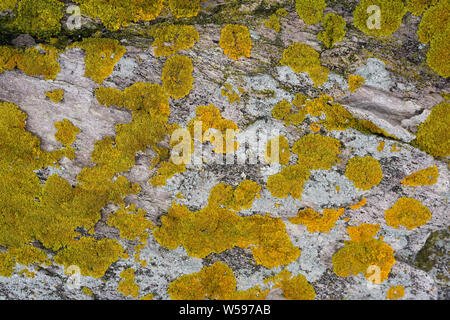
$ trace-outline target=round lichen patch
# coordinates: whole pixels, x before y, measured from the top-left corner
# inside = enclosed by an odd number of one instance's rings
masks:
[[[224,54],[234,60],[237,60],[241,57],[245,57],[249,58],[251,54],[252,42],[250,37],[250,33],[249,29],[245,26],[239,25],[229,24],[222,29],[219,43],[220,47],[224,50]]]
[[[401,285],[397,285],[399,286],[393,286],[388,289],[386,297],[390,300],[398,300],[403,297],[404,297],[405,293],[405,288]]]
[[[345,175],[348,179],[352,181],[357,188],[364,190],[368,190],[380,183],[383,177],[383,173],[379,161],[369,156],[363,157],[365,158],[357,157],[351,158],[348,163],[346,169]]]
[[[194,79],[192,75],[193,69],[193,65],[192,60],[188,57],[179,55],[175,55],[168,58],[163,68],[162,75],[163,88],[168,94],[170,96],[177,99],[187,96],[192,89],[193,85]]]
[[[402,197],[389,209],[385,213],[385,219],[387,224],[395,228],[399,228],[399,226],[405,226],[408,230],[416,228],[427,223],[428,220],[430,220],[432,215],[429,209],[425,206],[419,201],[415,199],[411,198]]]
[[[298,15],[305,23],[310,25],[319,22],[322,18],[323,14],[326,4],[325,0],[296,0],[296,10]]]
[[[354,17],[354,25],[360,30],[367,34],[382,37],[390,35],[396,31],[402,23],[402,19],[405,12],[405,8],[402,0],[361,0],[355,10],[353,15]]]
[[[334,13],[328,13],[323,19],[321,24],[325,31],[321,31],[317,36],[318,39],[324,43],[325,47],[330,48],[336,43],[342,40],[346,34],[345,28],[346,26],[346,22],[341,16]]]

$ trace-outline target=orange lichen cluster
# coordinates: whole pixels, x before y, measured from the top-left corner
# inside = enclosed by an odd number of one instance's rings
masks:
[[[299,73],[304,72],[308,72],[309,76],[313,80],[315,87],[317,87],[325,83],[328,79],[329,69],[321,65],[320,57],[319,53],[309,46],[303,43],[294,43],[284,50],[283,55],[283,59],[279,62],[283,65],[287,65],[291,67],[293,71]]]
[[[431,219],[432,215],[429,209],[425,206],[418,200],[411,198],[401,197],[391,208],[385,211],[385,219],[387,224],[395,228],[400,228],[398,227],[403,226],[410,230],[416,228],[427,223]]]
[[[363,157],[365,158],[357,157],[351,158],[348,163],[346,169],[345,176],[354,183],[355,187],[364,190],[368,190],[380,183],[383,177],[383,173],[379,161],[369,156]]]
[[[405,288],[401,285],[397,285],[399,286],[393,286],[389,288],[386,295],[387,299],[392,300],[398,300],[405,296]]]
[[[302,274],[300,274],[293,276],[288,270],[284,269],[278,274],[270,278],[264,280],[265,283],[273,283],[275,288],[281,288],[283,293],[283,297],[289,300],[315,300],[316,294],[314,288],[307,280]]]
[[[58,74],[61,68],[57,61],[59,50],[50,46],[40,44],[39,46],[29,48],[24,51],[17,50],[2,46],[0,46],[0,74],[7,70],[12,70],[17,67],[19,69],[29,76],[44,76],[46,80],[54,80]]]
[[[189,57],[179,55],[175,55],[168,58],[163,68],[162,73],[162,81],[164,90],[168,93],[168,95],[175,99],[179,99],[184,97],[188,95],[193,88],[194,79],[192,74],[194,69],[192,61]]]
[[[260,187],[252,181],[244,181],[234,190],[225,184],[220,184],[212,188],[207,206],[199,211],[191,211],[186,207],[173,203],[167,215],[161,218],[162,226],[154,230],[154,237],[162,245],[170,249],[175,249],[181,244],[190,256],[201,258],[205,257],[211,253],[219,253],[236,246],[243,248],[250,247],[254,257],[257,263],[269,268],[290,263],[298,258],[301,251],[292,244],[286,232],[284,223],[279,219],[256,215],[244,217],[239,216],[235,211],[250,208],[254,198],[259,191]]]
[[[404,178],[401,182],[402,184],[410,186],[415,186],[432,185],[436,183],[439,176],[439,172],[437,167],[435,164],[434,166],[418,171]]]
[[[289,218],[289,221],[294,224],[301,224],[307,227],[308,232],[313,233],[318,232],[327,233],[334,227],[337,220],[345,213],[343,208],[335,210],[336,209],[324,209],[323,213],[317,212],[311,208],[308,208],[300,210],[295,218]]]
[[[63,100],[64,94],[64,90],[62,89],[57,89],[55,90],[46,92],[45,95],[52,101],[56,103],[60,102]]]
[[[188,49],[194,45],[195,43],[199,41],[199,34],[194,26],[186,25],[175,25],[171,24],[169,25],[158,26],[149,33],[154,37],[154,40],[152,46],[156,47],[155,50],[155,57],[166,56],[170,56],[177,53],[179,51]]]
[[[393,265],[395,264],[394,251],[391,247],[382,241],[373,238],[379,229],[378,225],[363,224],[359,227],[347,227],[351,241],[346,241],[345,246],[334,254],[332,258],[333,268],[334,273],[341,277],[346,277],[363,273],[368,281],[375,283],[381,283],[386,280]]]
[[[182,276],[169,284],[168,294],[172,300],[203,300],[207,299],[212,300],[264,300],[270,290],[261,290],[259,286],[250,289],[245,291],[237,291],[236,286],[237,282],[232,270],[225,264],[221,262],[216,262],[210,266],[205,267],[197,273]]]
[[[357,75],[349,75],[348,81],[349,89],[352,92],[354,92],[359,88],[365,83],[365,79],[361,76]]]
[[[123,280],[120,281],[117,290],[122,293],[125,297],[130,296],[134,298],[138,298],[140,289],[139,287],[135,282],[134,270],[133,268],[129,268],[121,272],[120,276]]]
[[[122,57],[126,53],[126,48],[120,45],[118,41],[119,40],[103,38],[85,38],[80,42],[75,43],[70,47],[80,47],[86,52],[85,63],[85,77],[88,77],[100,84],[112,73],[115,65]]]
[[[289,144],[287,139],[284,135],[282,136],[275,137],[269,140],[266,146],[265,161],[270,164],[277,163],[283,165],[287,165],[291,156],[291,153],[289,148]],[[275,146],[274,150],[277,150],[272,153],[272,146]]]
[[[228,24],[222,29],[220,38],[219,45],[224,51],[224,54],[233,60],[237,60],[241,57],[245,57],[249,58],[251,55],[252,41],[251,41],[249,29],[245,26],[232,24]]]

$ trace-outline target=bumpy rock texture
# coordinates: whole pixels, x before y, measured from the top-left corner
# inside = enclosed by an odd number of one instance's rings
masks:
[[[177,1],[155,1],[154,6],[167,5],[156,19],[152,16],[115,31],[104,29],[100,21],[83,14],[80,29],[67,29],[68,13],[61,19],[62,31],[51,39],[32,34],[34,38],[16,31],[8,22],[17,12],[12,10],[0,11],[1,45],[28,48],[40,43],[51,43],[61,49],[57,61],[62,68],[54,80],[27,75],[20,67],[0,73],[0,101],[12,103],[28,116],[25,129],[40,140],[42,150],[49,151],[61,149],[62,143],[55,138],[55,123],[67,119],[80,130],[73,145],[76,157],[63,157],[53,166],[46,166],[35,171],[42,186],[53,175],[58,175],[75,188],[81,169],[96,166],[91,157],[97,141],[117,135],[117,125],[130,123],[139,111],[114,101],[109,108],[97,102],[96,87],[119,88],[118,99],[126,99],[126,89],[139,81],[163,86],[161,74],[168,57],[155,54],[153,30],[160,24],[188,24],[199,32],[198,41],[191,41],[177,53],[193,61],[193,86],[189,81],[179,99],[169,98],[170,112],[168,123],[185,128],[199,115],[197,107],[213,104],[224,118],[239,126],[237,160],[264,154],[268,141],[277,136],[285,136],[292,150],[289,164],[268,164],[261,161],[219,165],[210,159],[217,156],[211,143],[204,143],[205,163],[192,162],[182,169],[173,169],[164,185],[154,185],[148,180],[163,172],[164,157],[156,146],[171,151],[169,132],[156,144],[137,152],[131,169],[115,174],[139,185],[139,192],[130,192],[118,201],[110,201],[98,211],[98,218],[89,231],[80,226],[75,242],[54,250],[45,247],[38,237],[26,244],[45,252],[47,262],[16,263],[9,267],[7,255],[12,255],[12,245],[0,242],[0,272],[12,269],[12,274],[0,274],[0,299],[127,299],[147,297],[170,299],[169,284],[185,275],[208,271],[218,261],[230,267],[236,280],[235,288],[204,293],[208,298],[255,297],[270,299],[312,298],[310,284],[315,290],[315,299],[386,299],[389,288],[402,285],[406,290],[402,299],[449,299],[448,249],[450,210],[449,155],[434,157],[418,148],[414,140],[421,123],[425,122],[434,106],[444,102],[450,90],[448,80],[431,70],[427,64],[428,44],[421,44],[416,33],[421,18],[406,12],[398,31],[382,39],[365,34],[353,26],[353,12],[359,1],[328,1],[324,13],[340,14],[347,24],[345,37],[328,49],[316,36],[323,28],[320,23],[308,25],[297,15],[295,1],[212,1],[191,1],[201,7],[197,15],[190,8],[184,16],[175,18],[169,10]],[[208,212],[212,215],[227,209],[226,216],[239,221],[238,240],[229,248],[219,252],[212,250],[205,256],[190,255],[178,242],[171,251],[162,244],[157,232],[166,217],[176,214],[173,201],[193,214]],[[333,256],[351,242],[346,227],[364,224],[380,225],[376,238],[392,248],[395,261],[385,281],[374,281],[367,267],[377,263],[353,253],[364,267],[362,272],[344,277],[336,275]],[[328,164],[308,169],[305,182],[301,180],[301,197],[278,197],[267,187],[269,178],[296,164],[299,157],[308,158],[308,152],[329,155],[318,145],[304,154],[295,149],[295,142],[309,134],[327,136],[339,141],[339,151]],[[369,121],[376,130],[360,130],[356,125],[334,130],[326,125],[328,114],[305,114],[299,123],[292,125],[273,116],[272,109],[281,101],[293,101],[299,93],[312,99],[330,95],[357,119]],[[79,238],[114,239],[120,246],[120,254],[99,277],[81,275],[72,286],[73,277],[66,271],[77,259],[62,261],[60,250],[74,248]],[[295,73],[290,66],[280,64],[285,49],[296,42],[306,44],[319,53],[321,67],[330,69],[326,83],[316,86],[310,75],[315,71]],[[105,48],[99,59],[111,59],[114,70],[100,85],[85,75],[88,52],[72,44],[90,36],[118,40],[113,49]],[[431,212],[431,218],[411,231],[404,226],[394,228],[386,223],[385,214],[401,197],[417,199]],[[238,24],[249,28],[252,56],[231,60],[219,45],[222,29],[228,24]],[[250,206],[235,207],[208,199],[214,186],[223,183],[236,191],[245,179],[258,183],[262,190],[250,196]],[[382,174],[367,190],[358,188],[345,174],[349,159],[368,156],[380,166]],[[272,268],[257,262],[255,244],[261,242],[261,254],[282,262],[278,251],[284,231],[295,248],[302,250],[299,255],[292,253],[290,261]],[[117,214],[122,206],[151,222],[138,239],[124,236],[128,222],[132,232],[143,225],[126,221],[113,227],[107,218]],[[439,173],[435,183],[413,186],[400,183],[409,175],[434,165]],[[219,234],[227,222],[210,219],[218,225],[193,226],[198,232]],[[361,87],[349,92],[348,75],[358,75],[366,79]],[[299,211],[309,207],[320,213],[319,218],[301,217]],[[45,93],[63,89],[63,99],[52,101]],[[232,277],[209,275],[206,281],[233,282]],[[267,27],[267,20],[278,16],[280,31]],[[325,208],[341,213],[328,220],[322,213]],[[123,279],[120,273],[130,268],[134,269],[134,278]],[[250,218],[258,215],[269,221],[259,224]],[[263,230],[245,230],[246,221]],[[234,200],[249,194],[230,191]],[[315,226],[321,232],[311,232],[309,225]],[[443,144],[449,144],[448,129]],[[0,212],[0,225],[4,218],[7,213]],[[75,3],[64,1],[64,9]],[[350,208],[365,198],[364,204]],[[402,214],[415,214],[413,209]],[[200,290],[209,291],[206,284]],[[97,252],[101,256],[111,252]],[[275,253],[266,248],[271,245]]]

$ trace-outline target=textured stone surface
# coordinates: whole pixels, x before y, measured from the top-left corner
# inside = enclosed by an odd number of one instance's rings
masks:
[[[193,20],[193,24],[200,33],[200,41],[192,48],[181,53],[191,58],[194,64],[194,88],[186,98],[170,101],[171,114],[169,121],[184,126],[194,117],[196,106],[213,104],[221,110],[222,116],[237,123],[240,129],[239,140],[263,132],[260,144],[265,146],[275,129],[286,136],[291,146],[303,134],[270,117],[275,104],[284,99],[291,101],[298,92],[312,96],[322,93],[330,94],[358,118],[371,121],[399,140],[395,140],[376,135],[366,135],[352,129],[325,133],[342,141],[342,160],[330,170],[314,170],[305,185],[301,200],[274,198],[265,187],[268,177],[280,171],[281,166],[260,164],[219,165],[215,164],[189,165],[186,171],[168,180],[165,187],[153,187],[147,182],[156,172],[148,168],[155,154],[151,150],[137,155],[136,166],[124,175],[131,181],[139,183],[143,190],[137,195],[127,196],[126,202],[135,204],[146,211],[149,218],[158,225],[173,201],[186,205],[192,210],[198,210],[206,206],[210,189],[217,183],[222,182],[235,186],[246,178],[262,184],[261,198],[254,200],[252,208],[238,213],[243,216],[268,213],[273,217],[282,218],[291,241],[302,250],[300,258],[286,267],[291,273],[304,275],[315,288],[317,299],[386,299],[386,290],[395,285],[403,285],[406,290],[404,299],[448,299],[448,241],[450,184],[448,160],[439,160],[407,144],[414,138],[417,125],[424,121],[432,107],[443,100],[438,93],[449,90],[448,81],[423,66],[427,51],[420,47],[415,33],[419,19],[407,14],[400,29],[392,36],[400,45],[387,47],[351,27],[343,41],[327,51],[315,36],[320,29],[319,25],[307,26],[297,16],[294,5],[289,1],[273,1],[268,6],[261,1],[244,1],[240,9],[250,10],[241,22],[250,28],[253,43],[252,58],[233,61],[226,57],[218,45],[222,24],[216,24],[213,18]],[[54,139],[55,130],[53,123],[67,118],[81,130],[75,142],[76,157],[73,161],[63,159],[60,170],[41,169],[43,177],[56,173],[71,183],[76,183],[76,177],[83,167],[93,165],[90,157],[95,141],[115,134],[115,124],[131,122],[131,113],[125,109],[105,108],[98,103],[94,95],[97,84],[84,76],[84,52],[74,47],[59,55],[61,70],[54,82],[30,77],[17,70],[0,73],[0,100],[14,103],[28,115],[27,130],[40,138],[43,150],[56,150],[62,145]],[[245,290],[262,283],[264,279],[283,269],[279,267],[271,270],[256,264],[249,250],[236,248],[201,259],[189,257],[184,249],[169,250],[163,247],[151,235],[139,258],[148,262],[144,268],[133,257],[133,243],[120,239],[120,243],[131,251],[130,258],[113,263],[102,280],[82,276],[80,284],[93,290],[93,297],[82,293],[81,289],[71,290],[66,285],[68,278],[63,267],[57,265],[36,269],[34,279],[18,273],[22,267],[18,265],[12,278],[0,277],[0,299],[124,299],[117,289],[120,271],[132,266],[142,295],[152,293],[155,299],[167,299],[168,284],[182,275],[197,272],[216,261],[222,261],[231,267],[237,279],[237,289]],[[381,227],[379,234],[395,251],[396,262],[387,281],[373,286],[361,275],[342,278],[334,274],[331,257],[349,239],[345,227],[363,223],[378,223]],[[116,35],[128,51],[102,85],[122,90],[136,82],[161,83],[161,71],[165,59],[155,57],[148,38],[128,38],[125,33]],[[332,70],[327,83],[316,89],[306,73],[297,74],[288,67],[279,65],[283,50],[293,42],[303,42],[321,52],[321,62]],[[383,214],[400,196],[417,198],[432,211],[432,218],[427,224],[413,230],[397,229],[387,226]],[[356,210],[347,210],[329,233],[308,233],[305,226],[291,224],[287,218],[296,216],[299,209],[309,207],[316,209],[349,207],[365,197],[368,205]],[[380,161],[384,177],[379,185],[368,191],[360,191],[344,176],[346,162],[353,157],[371,156]],[[401,185],[400,181],[409,174],[433,165],[438,167],[440,175],[436,184],[414,188]],[[282,29],[279,34],[263,26],[263,21],[282,4],[290,13],[281,20]],[[241,101],[232,104],[220,93],[225,83],[246,89]],[[359,74],[366,79],[365,85],[353,94],[348,91],[347,74]],[[348,6],[337,3],[326,12],[338,12],[351,26],[353,1]],[[95,234],[115,239],[119,238],[118,231],[102,222],[97,225]],[[45,98],[45,92],[61,88],[66,91],[63,103],[54,103]],[[262,153],[264,149],[251,145],[240,156]],[[204,6],[220,10],[222,1],[208,1]],[[422,75],[421,81],[410,75],[402,69],[413,69]],[[279,289],[273,289],[267,299],[283,298]],[[410,62],[408,56],[418,55],[421,63]],[[400,152],[390,152],[393,144],[401,148]],[[380,152],[377,148],[380,142],[385,142],[384,150]],[[372,52],[380,58],[370,57],[366,51]],[[260,5],[265,10],[253,13]],[[312,122],[306,119],[304,128]],[[115,209],[107,207],[105,213]]]

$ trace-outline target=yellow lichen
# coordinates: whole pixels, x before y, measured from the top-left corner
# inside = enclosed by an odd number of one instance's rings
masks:
[[[197,273],[182,276],[169,284],[168,294],[172,300],[202,300],[206,299],[213,300],[257,300],[255,299],[264,300],[268,293],[268,290],[261,290],[258,286],[245,291],[236,291],[236,286],[237,282],[232,270],[225,264],[221,262],[216,262],[209,267],[205,267]]]
[[[418,171],[406,177],[401,182],[402,184],[411,186],[415,186],[432,185],[436,183],[439,176],[439,172],[436,165],[433,166],[419,171]]]
[[[55,90],[46,92],[46,96],[52,101],[56,103],[57,103],[63,100],[64,94],[64,90],[62,89],[57,89]]]
[[[278,136],[280,137],[275,137],[269,140],[266,146],[265,161],[270,164],[275,163],[279,163],[282,165],[288,165],[291,154],[288,141],[285,136]],[[278,145],[278,150],[272,154],[272,144]]]
[[[194,17],[198,15],[200,8],[200,0],[169,0],[169,7],[171,10],[173,16],[177,18],[185,18]]]
[[[352,210],[356,210],[366,205],[367,203],[367,198],[363,198],[361,201],[355,204],[350,206],[350,207]]]
[[[369,156],[363,157],[365,158],[357,157],[351,158],[348,163],[346,169],[345,175],[348,179],[352,181],[357,188],[364,190],[368,190],[380,183],[383,177],[383,173],[379,161]]]
[[[93,238],[88,238],[84,237],[76,241],[71,245],[58,252],[58,253],[55,257],[55,261],[59,264],[65,265],[66,269],[71,265],[75,265],[79,267],[80,271],[83,276],[91,276],[95,278],[99,278],[103,276],[110,265],[118,259],[123,250],[122,246],[115,240],[109,239],[96,240]]]
[[[284,298],[291,300],[314,300],[316,295],[315,292],[314,287],[307,281],[306,277],[301,274],[294,276],[287,270],[285,269],[278,274],[273,277],[269,278],[264,281],[266,283],[272,282],[275,288],[281,288],[283,293]]]
[[[153,300],[153,298],[154,298],[152,293],[150,293],[140,298],[139,300]]]
[[[20,0],[18,4],[17,13],[17,17],[14,21],[14,25],[20,32],[39,37],[49,37],[58,34],[61,29],[60,21],[63,17],[63,13],[62,9],[64,5],[62,2],[55,0]]]
[[[430,154],[435,157],[445,157],[450,155],[450,117],[448,117],[450,110],[450,103],[446,102],[442,102],[431,109],[431,113],[425,122],[419,125],[418,131],[416,137],[412,142],[413,145]]]
[[[199,34],[194,26],[186,25],[169,25],[159,26],[152,30],[151,35],[155,38],[152,46],[156,47],[155,50],[155,57],[166,56],[170,56],[177,53],[180,50],[185,50],[193,46],[197,42],[199,41]]]
[[[219,45],[224,51],[224,54],[233,60],[237,60],[241,57],[245,57],[249,58],[251,55],[252,41],[251,41],[249,29],[245,26],[240,25],[228,24],[222,29],[220,38]]]
[[[126,48],[120,45],[118,41],[119,40],[103,38],[85,38],[80,42],[75,43],[70,47],[80,47],[86,52],[85,63],[85,72],[84,76],[90,78],[99,84],[101,84],[113,71],[115,65],[122,57],[126,53]]]
[[[348,81],[349,89],[352,92],[354,92],[359,88],[365,83],[365,79],[361,76],[357,75],[349,75]]]
[[[401,285],[397,285],[399,286],[393,286],[388,289],[386,297],[390,300],[398,300],[403,297],[404,297],[405,293],[405,288]]]
[[[181,244],[190,256],[201,258],[205,257],[211,253],[219,253],[236,246],[243,248],[250,247],[256,262],[270,268],[281,265],[285,265],[297,259],[300,254],[300,250],[293,246],[286,232],[284,223],[279,219],[272,218],[258,215],[242,217],[226,207],[236,210],[249,208],[258,189],[250,181],[232,191],[231,187],[221,184],[212,189],[207,206],[199,211],[191,211],[184,206],[173,203],[167,215],[161,218],[162,226],[154,230],[154,237],[162,245],[170,249],[175,249]]]
[[[168,95],[176,99],[178,99],[187,96],[192,89],[193,85],[194,79],[192,75],[194,67],[192,61],[189,57],[179,55],[175,55],[168,58],[163,68],[162,75],[162,81],[164,90],[168,93]]]
[[[395,32],[399,27],[401,25],[403,16],[406,11],[402,0],[361,0],[353,13],[354,23],[355,27],[356,27],[363,32],[369,35],[373,35],[379,37],[383,37],[388,36]]]
[[[18,1],[19,0],[5,0],[1,3],[0,4],[0,11],[9,10],[13,10],[15,8]]]
[[[328,13],[323,19],[321,23],[322,26],[325,30],[318,33],[317,38],[324,43],[325,47],[330,48],[336,43],[342,41],[346,34],[346,29],[345,31],[346,24],[345,20],[341,16],[334,13]]]
[[[99,18],[106,27],[110,30],[117,30],[121,27],[125,27],[131,23],[136,22],[140,20],[149,21],[156,19],[162,10],[163,0],[74,0],[74,2],[80,4],[81,13],[89,16],[95,19]]]
[[[134,269],[132,268],[128,268],[120,273],[120,276],[123,280],[120,281],[117,290],[123,294],[126,297],[130,296],[134,298],[138,298],[140,289],[139,287],[135,282]]]
[[[309,179],[310,175],[310,170],[304,166],[300,164],[296,164],[291,166],[283,167],[280,173],[273,175],[269,176],[266,187],[270,192],[272,196],[279,198],[287,198],[290,194],[293,198],[301,200],[301,195],[303,191],[303,186],[305,182]]]
[[[378,226],[364,224],[359,227],[348,227],[354,240],[345,242],[345,246],[334,254],[332,258],[333,268],[334,273],[341,277],[346,277],[363,273],[367,280],[378,284],[384,282],[387,278],[392,267],[395,263],[394,252],[392,248],[381,240],[371,238],[369,237],[375,235],[378,230]]]
[[[162,186],[166,185],[166,180],[171,178],[175,175],[179,173],[182,173],[186,171],[186,166],[185,164],[181,164],[179,165],[175,164],[171,161],[165,161],[167,162],[162,162],[160,167],[157,171],[157,175],[153,177],[149,180],[150,184],[154,186]]]
[[[60,142],[65,146],[67,147],[71,145],[75,142],[76,138],[76,137],[80,131],[80,129],[74,126],[68,119],[65,119],[61,122],[55,122],[54,126],[57,130],[57,133],[55,135],[56,140]]]
[[[276,14],[279,16],[284,17],[288,15],[288,11],[284,8],[281,8],[276,10]]]
[[[317,232],[328,233],[334,226],[339,217],[345,213],[343,208],[335,210],[333,209],[324,209],[322,213],[317,212],[311,208],[306,208],[298,212],[297,216],[293,218],[289,218],[289,221],[294,224],[301,224],[307,227],[308,232],[313,233]]]
[[[93,297],[94,295],[93,291],[89,288],[87,287],[83,287],[82,290],[83,294]]]
[[[314,170],[321,169],[328,170],[338,161],[337,157],[340,153],[341,142],[335,138],[314,134],[309,134],[304,136],[295,142],[292,148],[292,152],[298,156],[298,163],[306,167],[310,170]]]
[[[233,90],[233,88],[230,84],[226,83],[225,86],[225,88],[222,88],[221,93],[222,96],[224,96],[228,97],[228,101],[232,104],[236,102],[241,102],[239,94]]]
[[[298,15],[305,23],[310,25],[319,22],[322,18],[323,14],[326,4],[325,0],[296,0],[296,10]]]
[[[418,200],[412,198],[402,197],[397,200],[397,201],[391,208],[385,211],[385,219],[387,224],[392,227],[397,228],[401,226],[405,227],[409,230],[414,229],[418,227],[427,223],[431,219],[432,215],[429,209],[425,206]]]
[[[448,41],[447,41],[450,37],[450,23],[445,30],[435,35],[432,39],[430,43],[430,48],[427,54],[427,63],[430,68],[442,77],[447,78],[450,76],[450,58],[448,54],[450,50],[450,45]]]
[[[417,34],[420,42],[427,43],[433,39],[438,34],[447,30],[450,24],[450,0],[439,0],[436,4],[432,5],[429,9],[425,11],[421,20]],[[445,45],[446,39],[440,44],[441,45]]]
[[[301,43],[294,43],[284,50],[283,55],[283,59],[279,62],[283,65],[287,65],[291,67],[293,71],[299,73],[304,72],[308,72],[309,76],[313,80],[315,87],[317,87],[325,83],[328,79],[329,69],[325,67],[321,66],[320,57],[319,53],[309,46],[305,44]]]
[[[291,103],[286,100],[282,100],[281,102],[277,103],[274,107],[271,112],[273,117],[280,120],[284,121],[285,125],[288,126],[292,124],[296,126],[302,123],[306,117],[307,112],[305,108],[295,106],[295,110],[290,110],[294,108]]]
[[[430,6],[435,4],[440,0],[406,0],[406,4],[407,4],[406,10],[412,13],[413,15],[418,16],[422,15],[423,12]]]
[[[5,277],[9,277],[13,274],[14,270],[14,266],[15,264],[13,258],[10,254],[6,253],[0,251],[0,276]]]
[[[147,230],[154,228],[153,224],[145,217],[146,212],[140,208],[136,208],[133,203],[130,207],[126,208],[122,205],[120,209],[108,216],[107,223],[108,225],[113,226],[119,229],[120,233],[120,237],[133,241],[136,241],[137,238],[142,238],[147,236]]]
[[[378,146],[377,148],[378,152],[382,152],[384,149],[385,145],[385,141],[380,141]]]
[[[352,241],[357,242],[363,242],[371,240],[377,234],[380,229],[380,225],[378,224],[370,224],[364,223],[358,226],[351,226],[347,227],[347,231]]]
[[[281,29],[280,20],[278,16],[274,14],[271,14],[268,20],[264,21],[264,25],[266,28],[274,30],[274,31],[279,32]]]

